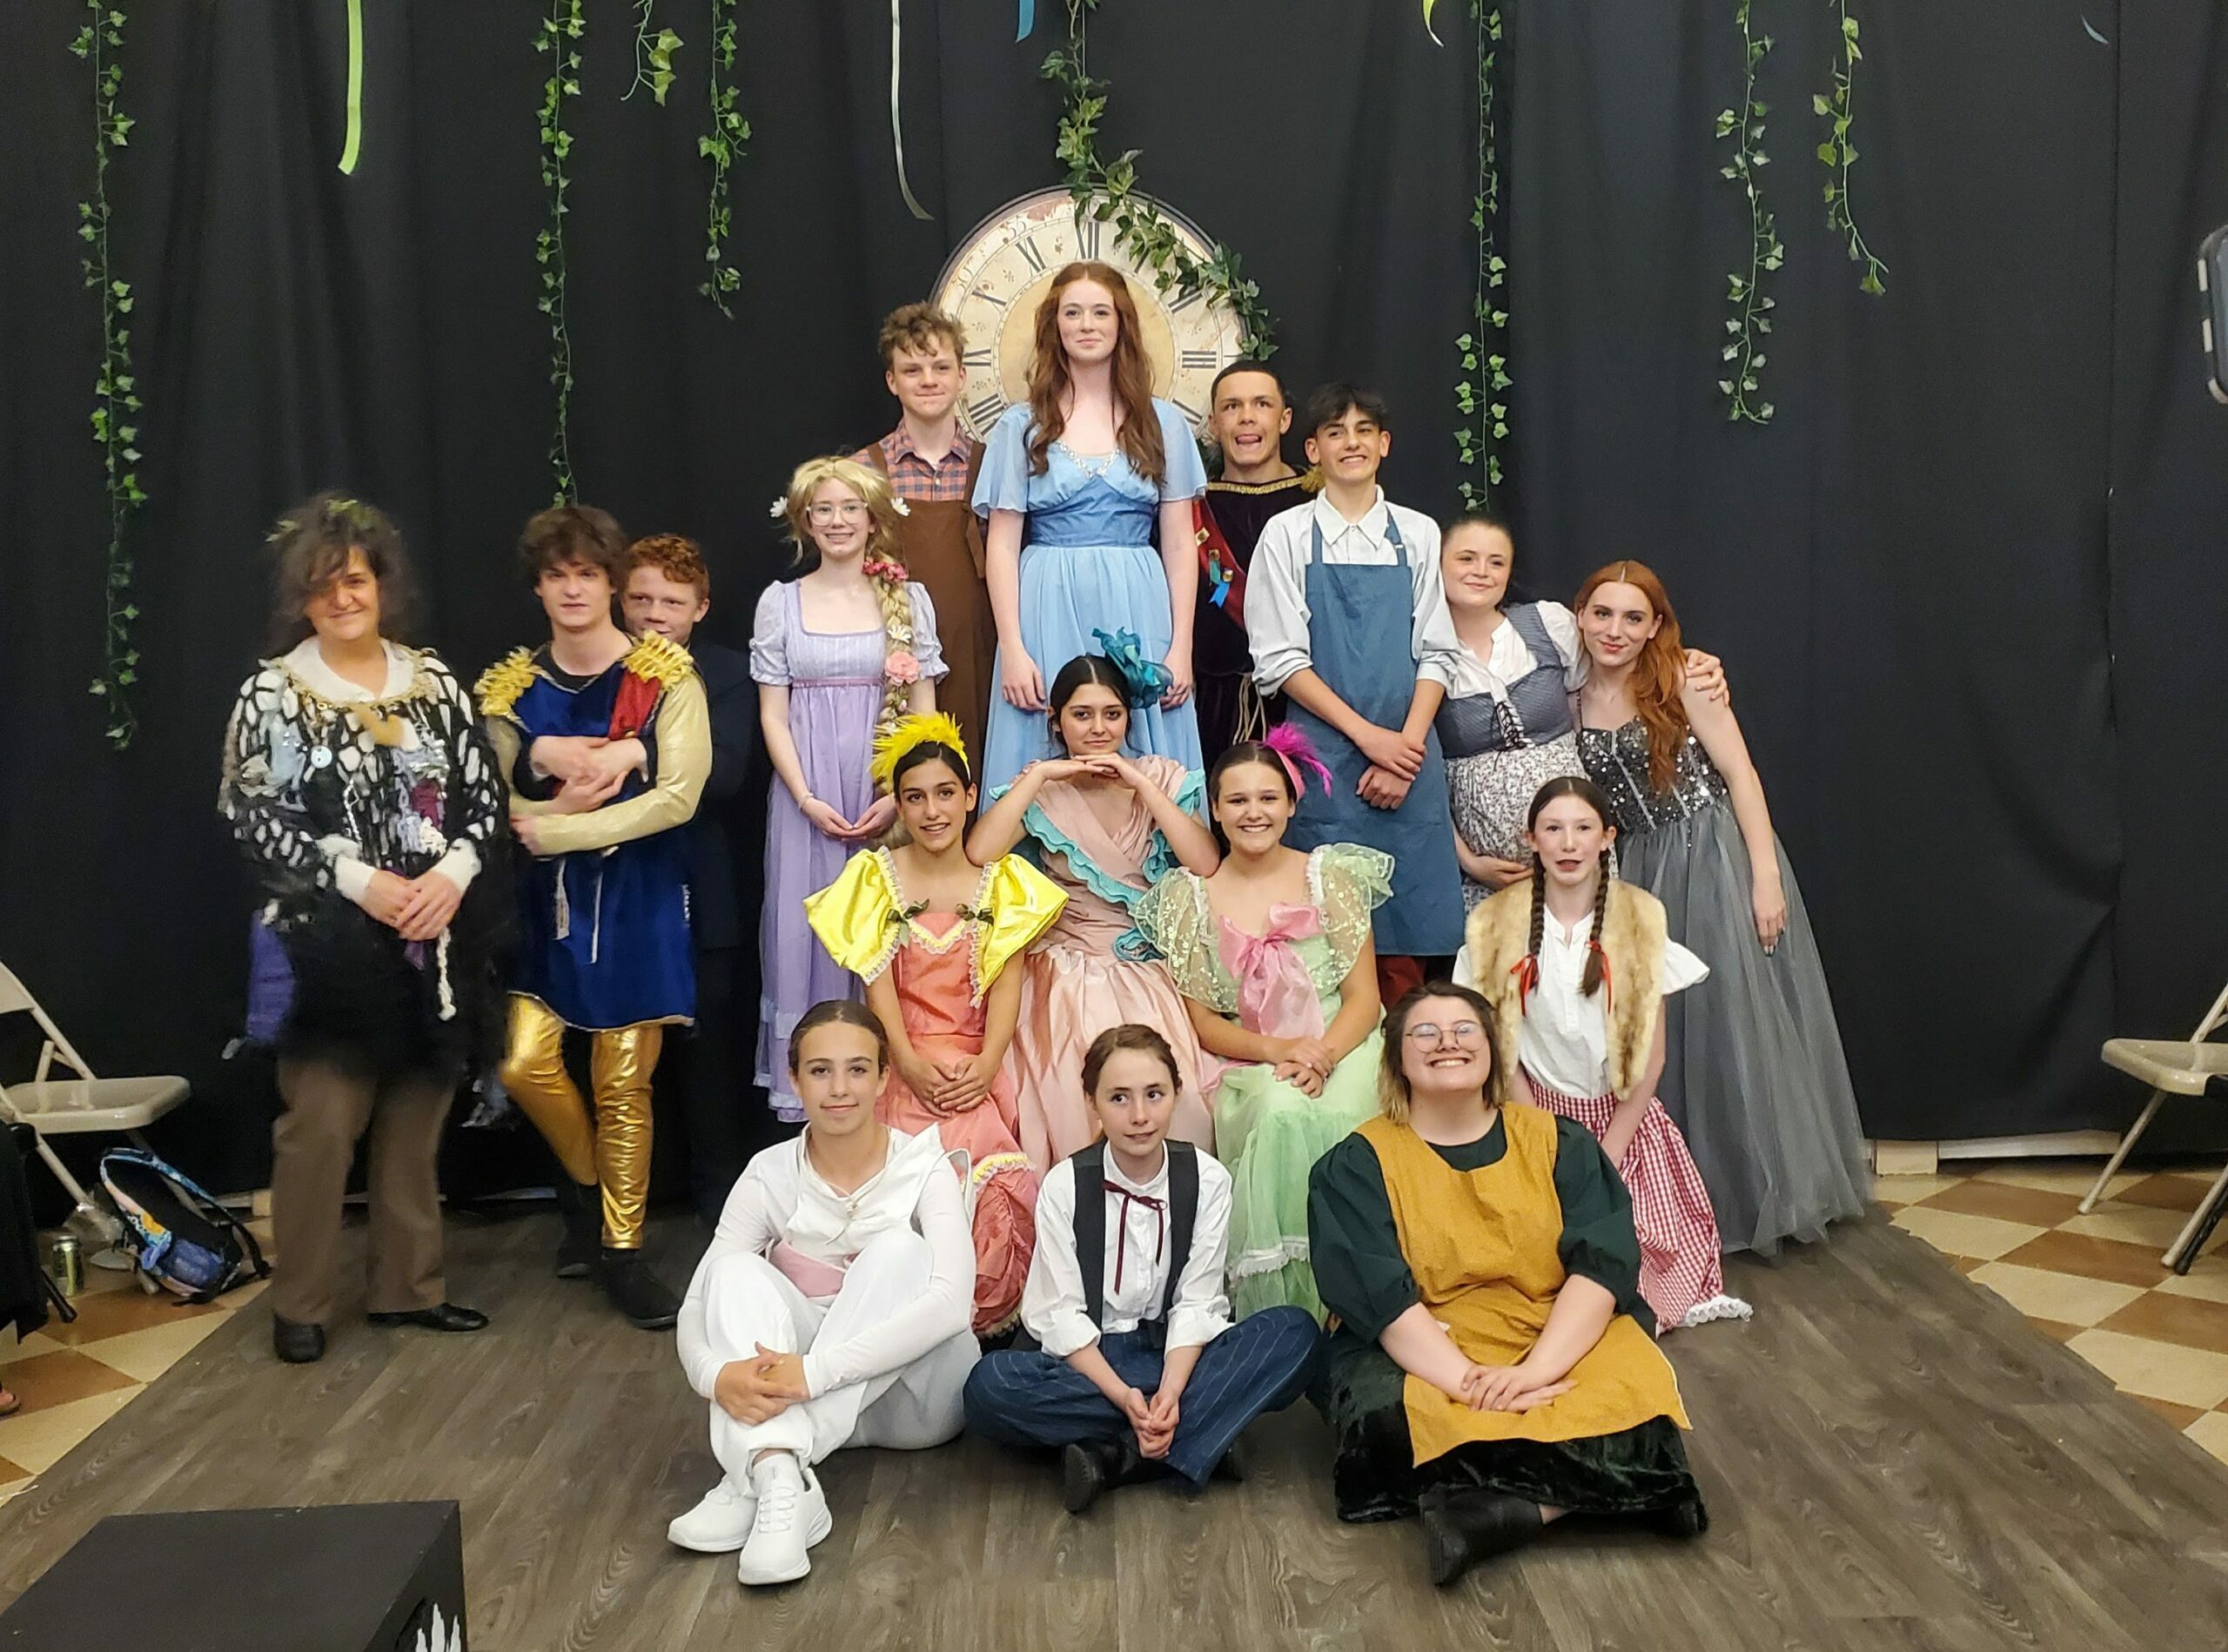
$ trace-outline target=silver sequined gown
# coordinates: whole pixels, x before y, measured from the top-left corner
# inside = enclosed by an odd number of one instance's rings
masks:
[[[1712,970],[1705,983],[1667,999],[1668,1050],[1658,1094],[1683,1131],[1712,1198],[1725,1249],[1773,1253],[1784,1240],[1816,1239],[1829,1222],[1861,1214],[1870,1196],[1863,1135],[1822,967],[1799,889],[1783,850],[1775,845],[1788,910],[1786,929],[1773,953],[1766,955],[1754,929],[1749,859],[1721,776],[1694,737],[1686,742],[1669,793],[1649,789],[1648,732],[1637,718],[1614,730],[1580,729],[1578,747],[1588,775],[1607,796],[1616,818],[1621,875],[1664,903],[1671,936],[1700,955]]]

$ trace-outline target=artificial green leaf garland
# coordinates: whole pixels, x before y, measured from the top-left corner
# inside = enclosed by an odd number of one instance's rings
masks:
[[[1166,218],[1137,191],[1136,149],[1107,162],[1097,150],[1097,126],[1106,107],[1108,84],[1091,77],[1086,66],[1086,20],[1099,0],[1067,0],[1068,44],[1046,57],[1039,74],[1059,85],[1064,100],[1055,155],[1067,168],[1066,182],[1078,212],[1114,227],[1117,241],[1152,278],[1161,292],[1203,293],[1210,302],[1226,305],[1240,324],[1241,347],[1248,356],[1265,359],[1275,351],[1274,320],[1260,300],[1258,285],[1243,274],[1238,255],[1217,242],[1208,259],[1199,260],[1186,249]]]
[[[1829,137],[1817,146],[1816,154],[1830,172],[1823,191],[1829,225],[1843,238],[1849,259],[1864,266],[1859,290],[1871,295],[1882,295],[1888,267],[1873,254],[1855,222],[1849,203],[1849,169],[1859,155],[1848,138],[1851,122],[1851,93],[1856,65],[1862,58],[1859,20],[1849,13],[1849,0],[1829,0],[1835,8],[1838,24],[1831,93],[1813,95],[1814,113],[1829,123]]]
[[[1500,206],[1497,149],[1496,68],[1503,24],[1498,6],[1471,0],[1476,31],[1478,93],[1477,184],[1471,221],[1476,238],[1476,267],[1471,329],[1455,340],[1462,374],[1454,389],[1462,421],[1455,430],[1459,465],[1464,474],[1458,487],[1466,509],[1488,508],[1503,479],[1502,452],[1510,433],[1508,408],[1503,396],[1513,382],[1507,370],[1507,312],[1502,301],[1507,266],[1497,244]]]
[[[114,150],[126,147],[134,121],[119,108],[126,15],[118,8],[88,0],[89,22],[80,29],[69,50],[91,67],[95,119],[94,169],[91,200],[78,203],[79,236],[89,246],[81,262],[85,285],[99,296],[102,333],[102,356],[90,424],[102,453],[110,530],[104,587],[103,662],[90,691],[104,704],[104,735],[117,750],[130,747],[138,727],[129,692],[138,680],[138,655],[132,644],[132,627],[139,614],[131,599],[134,567],[125,543],[131,518],[148,500],[138,480],[137,419],[142,409],[132,370],[127,318],[134,307],[131,285],[115,274],[111,242],[112,214],[105,184]]]
[[[566,197],[570,179],[567,165],[573,138],[563,124],[564,102],[580,95],[581,57],[577,46],[586,30],[585,0],[547,0],[547,10],[536,25],[535,50],[549,54],[552,60],[539,113],[541,178],[549,198],[549,223],[537,236],[535,258],[541,267],[541,292],[537,306],[549,319],[551,346],[550,381],[554,392],[554,421],[547,454],[552,471],[554,503],[569,503],[577,493],[569,444],[569,400],[574,383],[572,353],[567,322]]]
[[[635,21],[635,77],[621,101],[627,101],[647,86],[656,104],[662,106],[677,76],[673,63],[674,55],[683,44],[681,37],[669,27],[652,29],[655,0],[638,0]]]
[[[1763,291],[1768,277],[1782,267],[1786,249],[1776,235],[1774,217],[1765,204],[1760,176],[1769,160],[1762,147],[1768,104],[1756,96],[1759,71],[1774,42],[1769,36],[1755,33],[1752,23],[1752,0],[1737,0],[1736,11],[1743,52],[1742,97],[1739,110],[1727,109],[1717,117],[1716,136],[1735,140],[1734,160],[1720,170],[1722,177],[1741,187],[1749,218],[1749,257],[1746,275],[1737,271],[1729,274],[1728,299],[1734,313],[1724,324],[1728,338],[1721,353],[1726,375],[1718,380],[1718,389],[1728,400],[1728,419],[1764,425],[1774,416],[1773,404],[1761,398],[1761,371],[1768,362],[1763,342],[1773,328],[1769,314],[1776,302]]]
[[[708,194],[706,228],[706,279],[697,289],[728,319],[734,319],[730,300],[741,284],[740,272],[728,259],[728,245],[731,229],[731,170],[745,151],[752,130],[739,111],[739,91],[734,78],[738,50],[735,0],[711,0],[712,40],[708,80],[711,129],[699,139],[699,154],[710,164],[712,174]]]

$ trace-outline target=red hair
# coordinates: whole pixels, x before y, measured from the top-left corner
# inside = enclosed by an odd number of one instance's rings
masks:
[[[1650,785],[1654,791],[1668,792],[1674,784],[1679,752],[1688,735],[1689,725],[1681,696],[1685,679],[1685,654],[1679,623],[1661,580],[1648,567],[1637,561],[1624,561],[1598,569],[1583,582],[1572,607],[1580,617],[1600,586],[1613,582],[1629,585],[1639,591],[1661,622],[1656,633],[1640,648],[1627,685],[1637,715],[1648,733]]]
[[[1065,414],[1063,405],[1073,382],[1059,334],[1058,314],[1064,289],[1084,279],[1097,283],[1111,294],[1119,326],[1111,366],[1118,447],[1139,475],[1158,485],[1163,479],[1167,460],[1158,419],[1152,402],[1151,366],[1145,355],[1138,314],[1124,276],[1111,265],[1088,259],[1066,265],[1057,273],[1036,313],[1034,350],[1027,393],[1033,423],[1029,445],[1030,473],[1042,475],[1049,467],[1049,447],[1064,433]]]

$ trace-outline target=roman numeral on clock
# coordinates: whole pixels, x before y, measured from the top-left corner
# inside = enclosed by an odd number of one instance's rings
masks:
[[[1083,259],[1097,260],[1101,256],[1101,224],[1087,213],[1076,222],[1079,254]]]
[[[1187,371],[1196,370],[1209,371],[1217,367],[1218,353],[1211,350],[1188,349],[1182,352],[1180,358],[1182,369]]]
[[[987,431],[995,424],[1008,405],[1002,394],[992,393],[969,405],[968,412],[970,421],[978,431]]]
[[[989,347],[967,350],[963,354],[962,360],[963,368],[970,371],[977,368],[989,369],[993,364],[993,353]]]
[[[1010,306],[1010,298],[1002,297],[976,285],[969,291],[967,297],[985,301],[1002,310]]]
[[[1205,295],[1203,289],[1195,288],[1190,292],[1179,295],[1168,304],[1167,308],[1171,315],[1178,314],[1188,308],[1201,302]]]
[[[1043,274],[1046,268],[1046,261],[1030,237],[1024,235],[1015,244],[1017,250],[1033,274]]]

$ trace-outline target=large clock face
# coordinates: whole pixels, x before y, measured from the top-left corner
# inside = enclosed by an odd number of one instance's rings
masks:
[[[1026,400],[1037,311],[1061,267],[1077,259],[1099,259],[1123,272],[1138,314],[1156,393],[1177,405],[1197,429],[1204,427],[1212,380],[1221,368],[1241,355],[1239,323],[1226,306],[1201,295],[1164,294],[1118,244],[1111,226],[1077,218],[1069,192],[1056,188],[1021,198],[994,212],[964,238],[947,262],[932,293],[938,306],[959,319],[966,333],[962,419],[972,433],[983,437],[1009,405]],[[1205,260],[1213,249],[1191,221],[1156,201],[1153,205],[1193,257]]]

